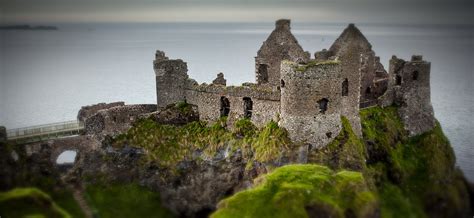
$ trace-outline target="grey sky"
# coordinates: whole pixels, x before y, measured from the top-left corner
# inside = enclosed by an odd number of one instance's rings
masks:
[[[474,17],[474,0],[331,0],[187,0],[0,0],[1,20],[6,23],[27,22],[137,22],[206,21],[214,22],[219,21],[225,22],[230,21],[271,21],[284,17],[299,21],[344,22],[396,23],[457,24],[472,24]]]

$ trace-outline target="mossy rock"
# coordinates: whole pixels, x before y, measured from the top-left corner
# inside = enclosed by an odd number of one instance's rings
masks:
[[[366,150],[365,145],[361,139],[354,133],[350,124],[347,118],[341,116],[342,125],[342,129],[338,136],[329,144],[325,147],[320,149],[314,149],[309,152],[308,158],[308,162],[322,164],[328,166],[333,169],[348,169],[357,171],[361,172],[365,170],[366,166],[365,161],[367,158],[367,154]]]
[[[324,166],[307,164],[305,165],[289,165],[278,168],[272,172],[257,179],[254,188],[240,192],[220,202],[217,211],[210,216],[214,218],[229,217],[306,217],[316,215],[312,213],[331,215],[331,217],[343,217],[348,215],[356,217],[370,217],[378,213],[378,202],[375,194],[369,190],[361,173],[350,171],[345,171],[335,172]]]
[[[100,183],[91,184],[86,187],[86,197],[87,201],[92,207],[98,217],[105,218],[128,217],[155,217],[168,218],[175,217],[169,210],[161,206],[161,200],[159,194],[137,184],[124,184],[114,183],[112,184]]]
[[[49,195],[42,191],[36,188],[17,188],[9,191],[0,193],[0,211],[2,217],[35,217],[68,218],[72,217],[69,213],[55,203]]]
[[[367,169],[365,173],[370,182],[375,184],[380,197],[382,208],[382,217],[463,217],[470,216],[470,202],[465,180],[460,171],[455,168],[455,157],[452,148],[443,132],[439,123],[431,130],[415,137],[409,137],[403,126],[396,107],[381,108],[375,107],[360,111],[363,136],[368,152]]]

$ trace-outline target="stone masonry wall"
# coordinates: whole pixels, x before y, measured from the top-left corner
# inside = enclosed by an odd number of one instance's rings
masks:
[[[287,129],[292,140],[296,142],[307,143],[317,148],[327,145],[330,142],[338,135],[341,129],[341,111],[342,101],[340,84],[343,82],[341,65],[335,63],[312,66],[307,67],[289,62],[283,62],[281,67],[282,71],[282,79],[285,85],[281,87],[281,117],[279,125]],[[320,105],[324,98],[327,100],[327,109],[324,109],[324,105]]]
[[[226,97],[230,104],[228,119],[228,124],[231,125],[238,119],[244,118],[244,97],[250,98],[252,102],[252,115],[250,119],[256,126],[261,127],[271,120],[276,120],[279,113],[280,101],[280,94],[278,90],[273,90],[272,87],[251,85],[237,87],[233,86],[226,87],[226,86],[211,84],[212,85],[203,84],[199,85],[191,81],[186,91],[186,100],[188,103],[197,105],[200,115],[200,119],[209,122],[217,121],[221,116],[221,98]]]
[[[107,135],[114,136],[118,134],[122,133],[126,131],[131,127],[132,123],[138,119],[140,115],[153,112],[157,110],[156,105],[152,104],[140,104],[138,105],[131,105],[119,106],[107,109],[100,110],[94,115],[90,117],[85,120],[85,133],[88,135],[95,135],[101,137]]]
[[[118,106],[123,106],[126,104],[123,102],[114,102],[112,103],[100,103],[92,105],[86,106],[81,107],[81,108],[78,113],[77,118],[80,122],[84,122],[85,120],[86,119],[95,114],[100,110],[107,109]]]
[[[348,87],[349,89],[348,96],[344,97],[342,101],[342,115],[348,118],[355,133],[359,136],[362,134],[359,113],[361,98],[364,98],[361,96],[362,76],[360,69],[361,67],[361,55],[371,51],[371,45],[365,37],[354,24],[350,24],[336,40],[331,46],[329,50],[337,59],[341,61],[342,73],[342,77],[348,79]]]
[[[267,83],[273,86],[278,86],[280,83],[280,65],[283,60],[287,60],[299,63],[306,63],[310,58],[310,54],[304,51],[290,30],[290,20],[283,19],[276,21],[275,29],[263,44],[257,53],[257,57],[255,59],[255,64],[256,80],[258,84],[263,84]]]
[[[434,128],[435,122],[433,108],[431,104],[430,89],[430,62],[423,61],[421,56],[414,55],[411,61],[406,62],[400,59],[396,60],[397,58],[393,57],[391,63],[404,63],[398,70],[394,72],[395,78],[395,86],[394,103],[400,106],[399,113],[402,120],[404,122],[405,128],[411,136],[418,135]]]
[[[187,71],[188,71],[186,62],[179,59],[175,60],[169,60],[162,51],[156,51],[156,58],[154,61],[154,69],[156,77],[157,100],[157,104],[158,108],[165,108],[167,105],[181,101],[184,101],[185,97],[185,91],[186,82],[188,78]]]

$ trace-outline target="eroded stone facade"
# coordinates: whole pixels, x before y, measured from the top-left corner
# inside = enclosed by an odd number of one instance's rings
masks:
[[[342,70],[340,64],[336,62],[317,64],[313,66],[304,66],[289,62],[283,62],[281,68],[281,77],[282,81],[285,85],[281,87],[281,118],[279,125],[285,128],[289,133],[292,141],[310,144],[314,147],[318,148],[324,146],[334,139],[339,133],[341,129],[341,115],[342,101],[340,85],[343,81],[342,74]]]
[[[291,33],[289,20],[277,20],[275,28],[258,52],[255,60],[257,84],[246,83],[241,86],[227,86],[222,72],[211,84],[200,84],[187,76],[187,65],[184,61],[168,59],[163,51],[157,51],[154,66],[156,76],[158,108],[161,109],[171,104],[183,101],[197,106],[200,120],[212,122],[226,116],[230,127],[237,119],[248,118],[257,126],[261,127],[271,120],[278,121],[280,125],[288,130],[291,139],[297,142],[309,144],[313,147],[323,147],[341,132],[341,116],[347,117],[356,135],[361,136],[361,126],[359,112],[361,108],[375,106],[379,104],[383,106],[393,103],[400,103],[402,113],[405,117],[407,128],[415,134],[431,129],[433,118],[429,95],[429,64],[420,60],[404,63],[402,67],[391,73],[403,74],[402,78],[409,77],[402,72],[418,69],[421,83],[409,83],[401,89],[390,84],[395,80],[386,71],[366,38],[354,24],[350,24],[328,50],[316,52],[313,59],[305,52]],[[420,109],[413,106],[419,103],[424,104]]]
[[[154,112],[157,110],[157,106],[154,104],[142,104],[138,105],[130,105],[118,106],[106,109],[99,110],[93,115],[88,118],[84,120],[85,128],[85,133],[88,135],[94,135],[100,138],[104,137],[107,135],[114,136],[124,132],[130,128],[131,126],[141,115]]]
[[[276,21],[276,28],[270,35],[260,48],[255,59],[255,64],[256,80],[258,84],[265,84],[267,83],[271,85],[278,86],[280,82],[280,67],[281,61],[286,60],[292,61],[298,63],[305,63],[309,61],[310,57],[310,53],[304,51],[290,30],[290,20],[284,19]]]
[[[406,61],[393,56],[390,62],[389,78],[390,78],[388,91],[380,99],[380,106],[386,106],[394,104],[399,105],[399,114],[405,126],[405,128],[409,133],[412,136],[420,134],[430,130],[435,126],[435,121],[433,109],[431,104],[430,89],[430,71],[431,63],[424,61],[420,55],[413,55],[411,61]]]

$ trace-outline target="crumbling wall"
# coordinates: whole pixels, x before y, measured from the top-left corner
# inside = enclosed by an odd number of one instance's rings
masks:
[[[226,98],[230,104],[228,118],[228,124],[231,125],[237,120],[245,117],[244,98],[249,98],[252,102],[252,107],[250,119],[256,126],[261,127],[271,120],[276,120],[279,112],[280,98],[279,90],[273,90],[272,87],[251,85],[237,87],[233,86],[212,85],[202,84],[200,85],[194,82],[190,82],[186,91],[186,100],[188,103],[197,105],[198,107],[200,119],[209,122],[213,122],[218,120],[222,116],[221,111],[221,98]]]
[[[276,27],[260,48],[255,59],[255,64],[256,80],[258,84],[265,84],[267,83],[273,86],[278,86],[280,83],[280,69],[281,61],[287,60],[299,63],[306,63],[310,58],[310,54],[304,51],[290,30],[290,20],[283,19],[276,21]]]
[[[343,82],[341,65],[335,62],[318,64],[311,66],[300,65],[284,61],[281,67],[282,81],[285,85],[281,87],[281,118],[278,124],[287,129],[292,140],[296,142],[307,143],[317,148],[327,145],[330,142],[338,135],[341,129],[341,111],[342,101],[340,84]]]
[[[164,108],[170,104],[185,100],[185,91],[186,83],[188,78],[187,71],[188,71],[186,62],[179,59],[175,60],[170,60],[166,57],[164,52],[160,51],[156,51],[155,59],[153,63],[156,77],[157,103],[158,108]]]
[[[405,61],[394,56],[390,61],[390,92],[381,99],[381,105],[386,106],[392,103],[399,106],[399,114],[405,126],[405,129],[409,132],[410,136],[418,135],[432,129],[435,125],[435,121],[433,109],[431,104],[430,89],[430,62],[423,61],[422,56],[414,55],[410,61]]]
[[[112,103],[100,103],[92,105],[86,106],[81,107],[81,108],[78,113],[77,118],[78,121],[82,122],[86,121],[84,120],[95,114],[100,110],[107,109],[118,106],[123,106],[126,104],[123,102],[114,102]]]
[[[122,133],[126,131],[130,128],[132,123],[136,121],[140,115],[153,112],[157,110],[156,105],[152,104],[139,104],[137,105],[131,105],[119,106],[107,109],[100,110],[94,115],[90,117],[85,120],[85,133],[88,135],[95,135],[100,137],[107,135],[114,136],[118,134]]]

